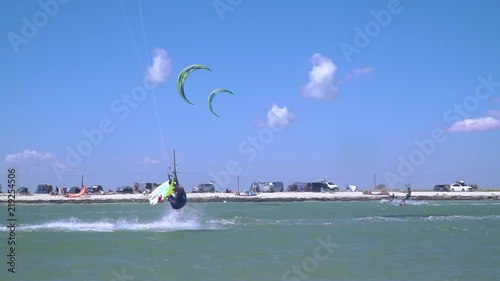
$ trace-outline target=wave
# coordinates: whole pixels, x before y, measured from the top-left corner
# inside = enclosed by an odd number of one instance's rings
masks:
[[[455,215],[435,215],[431,214],[429,215],[399,215],[377,216],[373,216],[357,218],[354,218],[354,220],[361,221],[447,221],[470,220],[500,220],[500,215],[477,216]]]
[[[478,216],[473,216],[459,215],[439,216],[434,216],[430,215],[428,219],[433,221],[448,220],[500,220],[500,215],[496,215]]]
[[[129,231],[153,231],[160,232],[186,230],[211,230],[219,228],[216,220],[208,223],[203,223],[198,216],[184,212],[173,211],[168,213],[158,220],[150,219],[144,220],[137,218],[133,218],[123,219],[125,218],[113,219],[107,218],[86,220],[81,218],[73,217],[36,224],[22,224],[16,227],[16,231],[25,232],[48,231],[83,232],[106,232]],[[0,232],[5,231],[10,231],[5,227],[1,227]]]
[[[475,206],[491,206],[500,205],[500,202],[494,202],[486,200],[482,201],[469,201],[465,200],[463,201],[458,202],[452,201],[437,201],[433,203],[433,205],[440,206],[462,206],[466,205]]]
[[[45,222],[34,224],[22,224],[16,227],[16,231],[25,232],[57,231],[74,232],[107,232],[130,231],[138,231],[161,232],[187,230],[219,230],[231,228],[237,226],[259,226],[282,225],[291,226],[314,225],[332,225],[332,218],[315,219],[311,220],[297,219],[274,219],[243,217],[239,216],[222,218],[212,218],[203,216],[195,210],[181,212],[173,211],[158,219],[149,218],[145,219],[133,218],[98,218],[88,219],[73,216],[69,218],[50,220]],[[0,232],[8,231],[7,226],[0,226]]]

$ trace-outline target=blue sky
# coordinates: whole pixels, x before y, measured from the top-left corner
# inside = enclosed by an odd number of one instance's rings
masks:
[[[283,181],[286,185],[296,181],[328,179],[343,187],[351,183],[365,189],[373,188],[373,175],[377,174],[377,182],[401,189],[409,182],[414,188],[431,188],[436,184],[463,180],[484,187],[500,187],[500,148],[500,59],[499,20],[496,14],[500,6],[496,1],[462,1],[460,6],[447,1],[303,1],[141,1],[55,1],[8,1],[1,12],[0,69],[4,79],[0,79],[2,131],[0,157],[5,192],[7,167],[18,168],[18,185],[34,189],[40,182],[64,187],[77,186],[83,173],[87,185],[100,184],[109,189],[138,182],[163,182],[172,160],[163,151],[176,149],[180,182],[189,189],[199,183],[215,180],[221,188],[236,188],[236,175],[240,175],[240,189],[247,188],[252,181]],[[185,95],[194,105],[187,104],[176,90],[176,77],[182,69],[193,64],[207,65],[212,71],[199,70],[192,73],[185,82]],[[220,94],[212,102],[219,119],[208,110],[207,100],[209,93],[216,88],[229,88],[235,95]],[[143,98],[136,96],[129,105],[121,98],[144,90],[144,81],[154,82]],[[97,131],[103,135],[90,142],[84,133]]]

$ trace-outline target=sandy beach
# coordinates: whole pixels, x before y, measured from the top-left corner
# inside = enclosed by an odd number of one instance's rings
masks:
[[[281,202],[304,201],[366,201],[386,199],[390,197],[386,195],[366,195],[361,192],[339,192],[333,193],[323,192],[319,193],[311,192],[279,192],[277,193],[260,193],[255,196],[240,196],[230,193],[188,193],[188,202],[250,202]],[[27,195],[22,195],[16,194],[15,201],[16,204],[46,204],[71,203],[78,204],[101,203],[148,203],[147,196],[140,194],[116,194],[94,195],[84,195],[78,198],[70,198],[62,196],[54,196],[41,194]],[[453,192],[414,191],[410,200],[500,200],[500,191]],[[8,204],[8,198],[7,193],[0,193],[0,204]],[[393,192],[399,198],[404,197],[404,193],[400,192]]]

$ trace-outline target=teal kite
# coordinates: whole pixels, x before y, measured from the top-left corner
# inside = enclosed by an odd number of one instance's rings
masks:
[[[187,67],[180,72],[178,77],[177,80],[177,89],[181,97],[188,103],[192,105],[193,105],[193,103],[189,101],[186,97],[184,90],[184,84],[187,78],[192,72],[196,70],[203,69],[210,71],[212,70],[208,67],[203,65],[198,64],[194,64]]]
[[[211,112],[216,116],[220,118],[220,116],[216,114],[213,110],[212,106],[212,102],[215,97],[216,96],[220,93],[224,93],[223,92],[233,95],[235,94],[229,90],[223,88],[219,88],[215,90],[209,95],[208,101],[208,105]]]

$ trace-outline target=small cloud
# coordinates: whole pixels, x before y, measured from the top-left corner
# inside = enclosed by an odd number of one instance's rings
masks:
[[[5,158],[3,163],[6,165],[15,167],[23,171],[23,173],[31,175],[49,175],[54,171],[52,166],[57,166],[61,170],[70,171],[71,169],[64,165],[59,162],[56,156],[51,153],[43,153],[33,150],[26,149],[19,153],[8,154]]]
[[[154,55],[152,65],[148,68],[145,79],[153,85],[157,85],[162,83],[166,81],[171,72],[171,61],[166,51],[162,49],[154,49]]]
[[[267,125],[270,127],[277,127],[275,128],[283,127],[287,126],[294,118],[294,114],[290,112],[286,106],[280,108],[276,103],[273,103],[273,104],[267,115]]]
[[[483,118],[467,119],[461,121],[455,122],[446,130],[449,132],[475,132],[493,130],[500,128],[500,120],[496,118],[492,117],[481,117]]]
[[[149,157],[145,157],[140,163],[142,164],[149,165],[159,164],[161,162],[157,160]]]
[[[363,68],[359,68],[355,69],[355,76],[358,77],[362,75],[368,75],[372,73],[372,68],[370,67],[367,67]]]
[[[338,93],[337,84],[335,77],[337,69],[335,65],[332,60],[320,54],[316,53],[311,57],[310,62],[313,66],[312,69],[309,73],[309,81],[301,90],[301,94],[306,97],[316,98],[322,100],[330,100],[334,98]]]
[[[14,163],[18,164],[20,163],[32,161],[40,161],[51,160],[55,160],[55,156],[53,154],[49,153],[41,153],[34,150],[27,150],[27,149],[20,153],[10,154],[6,156],[4,162],[9,164]]]
[[[360,76],[364,75],[368,75],[372,73],[372,68],[370,67],[365,67],[363,68],[356,68],[353,73],[348,73],[342,80],[338,81],[339,84],[348,82],[349,81]]]

